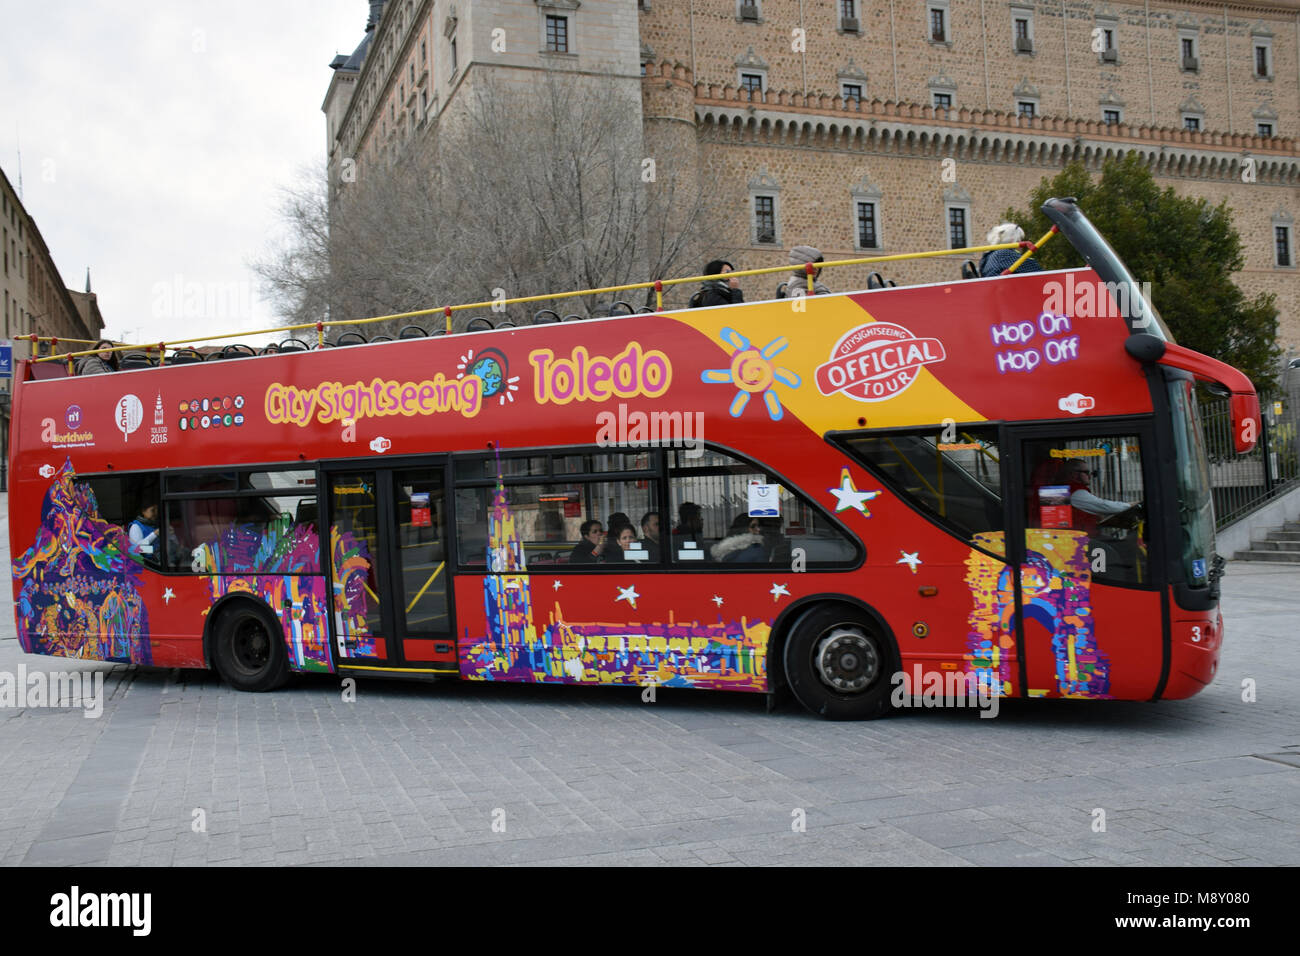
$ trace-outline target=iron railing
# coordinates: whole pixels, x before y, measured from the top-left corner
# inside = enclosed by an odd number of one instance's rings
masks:
[[[1228,399],[1201,397],[1200,418],[1210,460],[1210,474],[1217,528],[1226,527],[1286,492],[1300,486],[1300,374],[1295,370],[1287,370],[1281,386],[1270,392],[1260,394],[1261,420],[1259,441],[1255,449],[1240,456],[1233,451],[1232,428]]]

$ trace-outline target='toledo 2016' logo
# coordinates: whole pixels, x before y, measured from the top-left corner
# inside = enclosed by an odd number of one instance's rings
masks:
[[[911,385],[922,366],[943,361],[947,355],[939,339],[917,337],[908,330],[893,324],[880,322],[858,327],[841,338],[832,349],[829,361],[817,368],[815,378],[819,392],[828,396],[840,392],[857,401],[874,402],[893,398]]]

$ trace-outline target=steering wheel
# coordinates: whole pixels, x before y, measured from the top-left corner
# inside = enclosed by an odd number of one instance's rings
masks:
[[[1143,501],[1139,501],[1124,511],[1117,514],[1108,515],[1098,520],[1097,527],[1132,527],[1145,516],[1145,505]]]

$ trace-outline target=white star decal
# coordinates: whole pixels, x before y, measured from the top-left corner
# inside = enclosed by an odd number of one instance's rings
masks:
[[[626,600],[634,610],[636,607],[636,601],[640,596],[635,590],[635,585],[624,588],[620,586],[616,586],[620,595],[616,598],[616,602]]]
[[[176,597],[171,587],[167,587],[164,592],[162,596],[165,603],[169,605],[171,599]]]
[[[563,587],[563,583],[558,579],[553,579],[553,588],[556,592]]]
[[[775,602],[783,595],[786,596],[790,596],[790,593],[786,585],[780,584],[774,582],[773,586],[770,590]]]
[[[911,570],[913,574],[917,573],[917,566],[923,563],[919,558],[919,552],[908,553],[900,549],[901,558],[895,564],[907,564]]]
[[[837,514],[846,510],[855,509],[865,516],[870,517],[870,511],[865,507],[865,503],[881,494],[880,490],[874,491],[859,491],[855,487],[847,467],[843,467],[841,473],[841,480],[839,486],[826,489],[837,498],[837,504],[835,510]]]
[[[718,595],[714,595],[712,600],[718,608],[719,607],[723,606],[724,601],[722,597]]]

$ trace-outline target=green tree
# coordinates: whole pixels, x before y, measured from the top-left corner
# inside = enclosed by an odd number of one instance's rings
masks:
[[[1160,189],[1143,159],[1134,152],[1106,162],[1098,181],[1079,162],[1072,163],[1053,178],[1044,178],[1031,195],[1030,212],[1008,210],[1006,218],[1019,224],[1033,240],[1043,235],[1052,225],[1039,209],[1046,199],[1056,196],[1075,196],[1083,212],[1114,248],[1138,282],[1150,282],[1153,303],[1179,344],[1228,363],[1245,373],[1261,391],[1274,385],[1280,352],[1277,346],[1278,312],[1274,295],[1262,293],[1249,301],[1232,279],[1244,266],[1241,243],[1225,201],[1213,207],[1205,200],[1179,195],[1172,188]],[[1054,240],[1035,256],[1045,270],[1083,266],[1082,258],[1066,242]]]

